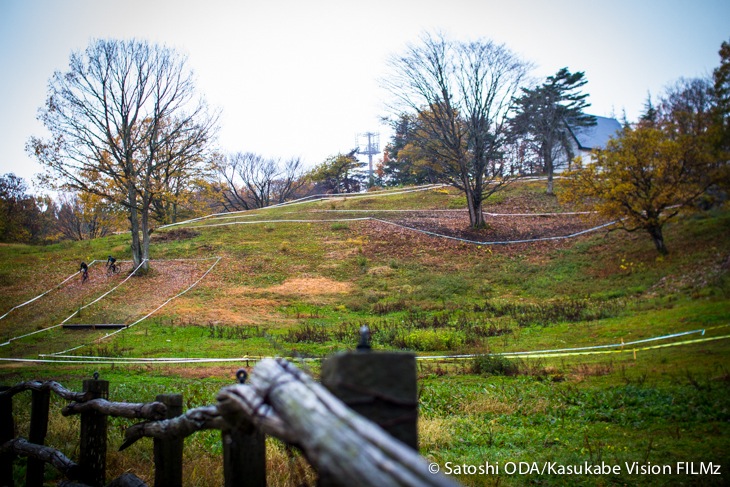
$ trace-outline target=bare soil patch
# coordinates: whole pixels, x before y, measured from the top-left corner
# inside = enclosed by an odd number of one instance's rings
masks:
[[[275,293],[285,295],[310,296],[316,295],[339,294],[344,294],[350,292],[352,285],[349,283],[336,281],[322,277],[301,277],[286,280],[285,282],[277,286],[271,287],[266,289],[267,292]]]

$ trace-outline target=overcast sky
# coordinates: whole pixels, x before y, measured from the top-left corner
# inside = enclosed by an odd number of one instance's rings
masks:
[[[722,42],[730,39],[730,0],[370,0],[355,2],[344,0],[123,0],[0,0],[0,174],[13,172],[29,181],[42,169],[23,150],[29,137],[47,135],[35,116],[47,97],[47,84],[54,70],[66,71],[71,51],[82,50],[95,38],[140,38],[173,47],[186,54],[197,79],[197,88],[211,105],[222,109],[219,145],[224,152],[250,151],[273,157],[301,156],[308,168],[320,163],[328,156],[355,148],[358,133],[381,132],[381,147],[391,134],[380,122],[389,95],[379,88],[378,79],[386,75],[385,62],[388,56],[402,51],[408,42],[416,42],[422,32],[439,30],[460,41],[483,38],[506,44],[512,51],[537,65],[533,74],[540,80],[562,68],[586,72],[591,114],[636,119],[650,91],[654,96],[680,77],[708,76],[719,63],[718,51]]]

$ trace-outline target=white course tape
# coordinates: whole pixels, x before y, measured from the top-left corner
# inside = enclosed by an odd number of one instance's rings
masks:
[[[185,225],[207,219],[230,218],[234,218],[234,215],[256,211],[308,203],[338,199],[356,199],[365,198],[382,197],[405,194],[447,187],[452,187],[448,184],[438,183],[434,183],[401,190],[385,190],[363,193],[320,194],[312,195],[286,202],[255,209],[216,213],[179,222],[160,226],[157,230],[178,226]],[[547,177],[524,177],[520,178],[515,178],[513,182],[526,182],[547,180]],[[593,213],[591,212],[575,212],[574,214]],[[535,216],[535,214],[525,214],[522,216]],[[561,179],[561,176],[556,176],[552,179]],[[498,216],[498,214],[489,214],[493,216]],[[505,214],[503,216],[509,216]]]
[[[377,218],[369,217],[361,217],[359,218],[333,219],[318,220],[298,219],[243,221],[224,223],[197,225],[193,228],[208,228],[241,225],[270,224],[283,223],[332,223],[341,222],[374,221],[395,226],[412,231],[425,234],[434,237],[454,240],[466,243],[478,245],[503,245],[565,239],[573,238],[608,227],[618,222],[614,221],[567,235],[507,241],[478,241],[441,234],[404,225]]]
[[[269,209],[320,201],[325,201],[333,199],[353,199],[373,197],[381,197],[404,194],[429,190],[447,186],[443,184],[433,184],[416,187],[406,190],[388,190],[366,193],[320,194],[307,196],[302,198],[261,208],[228,212],[216,213],[180,222],[165,225],[158,227],[158,230],[175,226],[185,225],[202,220],[218,218],[220,217]]]
[[[95,357],[95,360],[84,359],[76,360],[69,358],[74,356],[59,357],[59,358],[41,358],[37,359],[23,358],[0,358],[0,362],[43,363],[54,363],[88,365],[97,364],[120,364],[125,365],[146,364],[151,365],[218,363],[243,362],[257,361],[267,358],[274,358],[276,357],[249,356],[230,358],[169,358],[163,359],[147,358]],[[549,358],[598,354],[619,353],[635,353],[639,351],[645,351],[678,346],[682,346],[728,339],[730,335],[717,336],[638,348],[626,348],[619,350],[606,350],[584,351],[568,353],[551,353],[528,355],[529,358]],[[437,360],[456,360],[473,358],[478,355],[461,355],[457,356],[417,356],[416,360],[422,361]],[[291,358],[296,361],[313,362],[322,360],[321,358]],[[503,354],[485,354],[492,356],[498,356]],[[506,358],[518,358],[513,355]],[[40,355],[44,357],[50,357],[47,355]]]
[[[706,342],[726,339],[730,338],[730,334],[720,336],[708,337],[697,339],[649,346],[637,348],[632,348],[624,347],[617,350],[586,350],[574,352],[542,352],[536,351],[532,352],[528,355],[520,355],[513,353],[496,353],[478,354],[456,355],[421,356],[415,357],[419,360],[427,361],[430,360],[457,360],[472,359],[479,356],[503,356],[506,358],[552,358],[572,356],[591,355],[619,353],[635,353],[638,351],[645,351],[657,349],[688,345]]]
[[[577,237],[582,235],[608,227],[617,223],[617,221],[613,221],[605,224],[567,235],[518,240],[506,241],[478,241],[451,236],[411,227],[404,225],[376,218],[370,218],[371,220],[395,226],[412,231],[435,237],[449,239],[471,244],[480,245],[505,245],[521,243],[527,243],[543,241],[566,239]]]
[[[254,224],[293,223],[311,223],[346,222],[372,220],[435,237],[449,239],[477,245],[503,245],[565,239],[577,237],[616,224],[618,220],[567,235],[508,241],[478,241],[451,236],[412,227],[372,217],[319,220],[295,219],[244,221],[195,225],[196,228],[208,228],[226,226]],[[315,195],[284,203],[254,210],[246,210],[235,212],[218,213],[177,223],[159,227],[160,229],[197,222],[208,219],[215,220],[237,218],[245,215],[235,216],[245,213],[315,201],[312,197],[323,196],[318,200],[370,198],[377,196],[381,197],[434,189],[449,186],[444,184],[436,184],[419,187],[413,189],[384,193],[377,192],[361,194]],[[514,216],[533,217],[577,215],[592,214],[596,212],[533,213],[493,213],[483,212],[486,216],[497,217],[509,217]],[[352,210],[313,210],[313,212],[368,212],[372,213],[395,212],[460,212],[465,210],[370,210],[354,209]],[[530,180],[524,177],[523,181]]]
[[[318,220],[314,219],[310,220],[304,219],[270,220],[245,221],[214,224],[197,225],[193,228],[207,228],[227,226],[240,225],[266,224],[281,223],[319,223],[346,222],[365,221],[373,219],[369,217],[363,217],[361,218],[339,219]]]
[[[705,335],[705,328],[695,330],[654,337],[629,342],[625,342],[603,345],[542,350],[513,352],[504,352],[489,354],[485,355],[492,355],[508,357],[514,357],[534,355],[555,354],[564,354],[568,352],[583,352],[591,350],[596,350],[613,348],[624,349],[639,344],[668,339],[694,334],[698,334]],[[441,359],[457,359],[474,358],[486,354],[461,354],[457,355],[424,356],[419,358],[424,360],[436,358]]]
[[[68,281],[73,278],[79,274],[79,272],[75,272],[75,273],[71,275],[58,284],[54,287],[31,299],[21,304],[17,305],[12,308],[7,312],[1,316],[0,315],[0,320],[3,319],[14,310],[20,308],[29,304],[35,301],[56,289],[60,287]],[[91,266],[98,260],[94,260],[87,265]],[[5,344],[0,344],[1,346]]]
[[[22,335],[11,338],[0,345],[1,346],[7,346],[13,341],[57,328],[62,326],[75,316],[82,310],[96,303],[114,291],[128,281],[147,260],[146,258],[139,266],[120,283],[108,291],[86,305],[80,307],[60,323],[49,327],[44,328]]]
[[[554,353],[567,352],[613,348],[622,348],[638,344],[661,340],[664,340],[698,333],[704,336],[706,331],[703,329],[699,329],[690,331],[655,337],[627,342],[623,342],[615,344],[591,346],[559,349],[536,351],[514,352],[507,352],[500,354],[506,356],[513,355],[517,356],[544,353]]]
[[[140,319],[125,327],[117,330],[111,333],[109,333],[91,342],[87,343],[65,350],[48,354],[38,354],[43,357],[64,354],[71,351],[79,349],[92,343],[98,343],[103,340],[132,327],[143,321],[173,300],[186,293],[195,286],[212,271],[215,266],[219,263],[222,258],[217,256],[216,260],[208,270],[196,281],[185,290],[172,297]],[[210,258],[206,259],[200,259],[203,260],[210,260]]]
[[[465,208],[463,209],[384,209],[380,210],[376,209],[331,209],[309,210],[308,213],[450,213],[458,213],[469,211]],[[482,212],[482,214],[492,217],[541,217],[564,216],[569,216],[595,214],[597,212],[589,211],[583,212],[558,212],[536,213],[502,213]],[[292,213],[299,213],[297,212],[289,212]]]
[[[507,358],[543,358],[600,354],[643,351],[662,348],[680,346],[730,338],[730,335],[717,336],[638,348],[632,347],[635,345],[699,333],[704,336],[706,329],[728,328],[730,324],[714,326],[710,328],[694,330],[627,342],[605,345],[600,345],[559,349],[479,354],[416,356],[417,360],[425,361],[434,360],[457,360],[472,359],[479,356],[503,356]],[[61,355],[66,352],[58,352],[54,354],[40,354],[45,359],[26,359],[0,358],[0,361],[36,362],[51,363],[55,362],[89,364],[99,363],[104,364],[184,364],[247,361],[254,361],[272,357],[258,356],[248,356],[229,358],[193,357],[189,358],[173,357],[147,358],[143,357],[119,357],[95,356]],[[308,358],[304,361],[317,361],[321,358]],[[606,348],[617,348],[617,350],[600,350]]]
[[[97,364],[122,364],[126,365],[147,364],[188,364],[211,363],[245,362],[258,361],[267,358],[278,358],[276,357],[257,357],[243,356],[245,357],[225,358],[211,358],[173,359],[162,361],[157,361],[154,359],[138,359],[126,361],[122,359],[112,358],[99,358],[102,360],[85,361],[66,359],[38,358],[4,358],[0,357],[0,362],[43,363],[51,363],[74,364],[86,365]],[[315,362],[321,360],[320,358],[302,358],[286,357],[291,360],[301,362]]]

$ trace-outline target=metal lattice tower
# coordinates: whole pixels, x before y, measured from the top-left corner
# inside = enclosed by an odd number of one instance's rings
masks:
[[[358,149],[357,153],[360,154],[367,155],[369,164],[369,180],[371,184],[374,180],[373,173],[373,155],[379,154],[381,152],[379,146],[379,133],[367,132],[366,133],[358,134]],[[367,142],[363,144],[366,138]]]

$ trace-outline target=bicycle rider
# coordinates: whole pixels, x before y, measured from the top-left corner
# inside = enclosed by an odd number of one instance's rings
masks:
[[[109,269],[113,272],[116,272],[117,267],[116,266],[115,261],[116,263],[116,259],[110,255],[109,254],[106,266]]]
[[[82,283],[84,283],[88,278],[89,277],[88,272],[88,266],[85,262],[81,262],[79,272],[83,273],[82,274]]]

